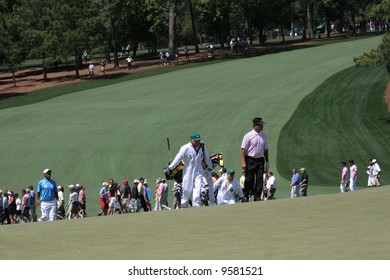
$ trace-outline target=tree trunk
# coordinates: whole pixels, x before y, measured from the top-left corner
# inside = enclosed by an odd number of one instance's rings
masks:
[[[116,33],[115,20],[113,17],[113,15],[111,15],[110,21],[111,25],[112,39],[112,44],[114,55],[114,67],[115,69],[119,69],[119,63],[117,49],[117,38]]]
[[[307,34],[309,39],[314,38],[313,26],[312,15],[312,0],[308,0],[307,3]]]
[[[176,18],[175,7],[173,6],[171,6],[169,12],[169,41],[168,45],[169,49],[169,54],[171,58],[175,56],[176,46]]]
[[[75,48],[75,66],[76,78],[80,78],[79,67],[79,61],[78,57],[79,59],[78,50],[76,46]]]
[[[192,2],[192,0],[189,0],[189,5],[191,20],[193,36],[193,38],[195,46],[195,53],[198,54],[200,52],[199,49],[198,41],[196,33],[196,28],[194,14]]]

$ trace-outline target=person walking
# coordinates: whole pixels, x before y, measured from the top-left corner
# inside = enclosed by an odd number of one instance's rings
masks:
[[[203,182],[203,173],[204,171],[202,163],[204,163],[206,172],[209,173],[211,179],[212,162],[211,162],[209,153],[203,143],[200,142],[201,140],[200,134],[195,132],[190,135],[190,142],[182,146],[174,159],[168,168],[171,171],[184,159],[182,190],[182,195],[181,206],[185,208],[188,207],[188,204],[192,193],[192,207],[201,207],[201,190]]]
[[[291,187],[291,198],[298,197],[300,196],[300,179],[299,175],[296,170],[296,168],[293,168],[292,171],[292,175],[290,187]]]
[[[268,147],[268,140],[263,130],[263,126],[265,123],[261,117],[257,117],[253,119],[253,129],[244,136],[242,141],[241,150],[242,168],[245,172],[244,194],[246,201],[249,201],[250,196],[254,196],[254,201],[260,201],[260,198],[263,186],[263,174],[268,171],[269,165],[268,156],[269,158]]]
[[[350,161],[349,159],[350,170],[349,185],[350,191],[356,191],[357,187],[356,186],[357,175],[358,175],[357,171],[357,167],[354,162],[355,161],[351,159]]]
[[[309,180],[309,177],[304,167],[300,169],[301,174],[300,183],[300,196],[305,197],[307,196],[307,192]]]
[[[99,198],[101,206],[101,210],[98,214],[98,216],[101,216],[102,214],[107,215],[107,213],[109,206],[109,198],[108,193],[109,195],[108,186],[109,186],[108,182],[104,182],[102,183],[102,187],[100,190],[99,194]]]
[[[342,165],[341,169],[342,169],[341,173],[340,190],[341,192],[345,192],[347,191],[348,179],[348,171],[347,164],[344,160],[341,164]]]
[[[44,178],[38,182],[37,189],[37,193],[36,206],[40,205],[41,209],[41,216],[40,221],[53,221],[55,217],[57,206],[56,202],[58,199],[58,195],[56,182],[51,178],[52,170],[46,167],[43,172]]]

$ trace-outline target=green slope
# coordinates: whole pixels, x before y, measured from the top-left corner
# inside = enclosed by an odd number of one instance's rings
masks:
[[[341,161],[347,161],[352,158],[358,167],[358,187],[367,187],[367,177],[366,170],[368,159],[376,158],[381,166],[382,170],[390,170],[388,159],[390,155],[390,128],[389,124],[390,114],[384,101],[384,92],[388,78],[388,74],[384,67],[371,70],[352,67],[334,75],[303,100],[281,132],[278,144],[278,170],[285,178],[291,178],[289,170],[295,166],[307,168],[311,181],[314,185],[335,186],[327,190],[322,188],[324,192],[338,189],[341,173]],[[390,183],[388,173],[383,171],[382,184]]]
[[[181,145],[188,141],[189,134],[198,130],[211,153],[222,152],[227,166],[240,170],[240,146],[243,135],[251,129],[251,119],[256,116],[262,116],[267,123],[265,129],[270,141],[270,156],[271,170],[276,168],[277,142],[281,131],[302,99],[335,73],[352,65],[352,57],[377,46],[382,37],[377,36],[355,41],[346,41],[335,44],[276,54],[212,64],[87,90],[64,95],[34,104],[0,110],[0,153],[1,187],[16,190],[31,184],[36,185],[44,168],[49,167],[53,169],[53,178],[60,184],[66,186],[72,183],[80,183],[86,185],[90,214],[96,213],[98,208],[98,192],[101,182],[113,178],[119,181],[143,176],[153,182],[156,177],[163,176],[162,169],[171,157],[167,149],[166,138],[170,137],[173,157]],[[275,172],[280,186],[286,186],[287,182]],[[280,197],[289,195],[287,191],[279,193]]]

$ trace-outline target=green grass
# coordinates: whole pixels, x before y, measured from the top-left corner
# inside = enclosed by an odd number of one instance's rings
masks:
[[[302,100],[300,104],[281,132],[278,143],[278,171],[286,178],[291,178],[290,171],[292,167],[307,167],[312,185],[333,186],[328,191],[338,190],[338,184],[341,173],[341,161],[347,161],[352,158],[357,165],[359,174],[357,185],[361,187],[367,187],[367,177],[366,170],[368,158],[376,158],[381,165],[382,170],[390,170],[388,159],[390,155],[390,114],[384,101],[384,91],[389,77],[384,67],[371,70],[361,68],[351,67],[334,75]],[[381,179],[384,184],[390,184],[390,178],[385,171]]]
[[[2,249],[0,253],[0,259],[50,260],[77,259],[92,260],[106,259],[113,260],[126,260],[130,259],[145,260],[151,259],[158,260],[234,260],[238,259],[261,260],[374,260],[389,259],[390,242],[388,234],[390,227],[388,222],[390,186],[351,193],[334,194],[293,199],[284,199],[262,202],[157,212],[133,214],[41,223],[12,225],[1,227],[2,237]]]
[[[352,65],[352,57],[377,46],[381,37],[372,37],[356,41],[345,41],[324,46],[243,59],[212,63],[198,67],[191,67],[165,73],[102,86],[105,81],[99,81],[49,90],[58,96],[49,99],[50,93],[35,96],[39,100],[31,100],[19,106],[0,110],[0,153],[2,157],[0,168],[2,172],[1,188],[17,190],[31,184],[36,185],[44,168],[49,167],[53,169],[53,178],[61,185],[66,186],[72,183],[83,183],[87,189],[89,213],[96,214],[99,206],[97,194],[103,181],[113,178],[118,181],[126,178],[130,180],[143,176],[153,182],[155,178],[163,176],[162,169],[188,139],[193,130],[199,132],[211,153],[223,152],[226,166],[240,170],[240,145],[244,134],[251,129],[251,120],[256,116],[262,116],[267,123],[265,129],[270,141],[270,167],[275,171],[277,154],[277,143],[282,129],[304,97],[337,72]],[[289,184],[277,171],[276,175],[280,188]],[[278,197],[288,197],[288,188],[278,193]],[[167,150],[166,137],[171,139],[171,155]]]
[[[1,188],[17,190],[30,184],[36,185],[44,168],[53,168],[53,177],[61,186],[76,183],[86,184],[89,219],[2,226],[0,259],[259,259],[388,259],[388,199],[390,188],[386,187],[343,194],[311,195],[338,192],[338,176],[324,188],[317,176],[321,176],[330,170],[338,175],[338,165],[324,159],[325,167],[310,173],[313,181],[309,188],[309,198],[283,199],[289,196],[288,174],[291,164],[281,165],[281,161],[307,164],[315,167],[315,159],[305,162],[301,153],[295,162],[280,147],[288,121],[301,111],[307,100],[317,96],[309,109],[324,108],[307,119],[306,126],[325,124],[334,120],[321,121],[335,105],[321,106],[317,103],[339,96],[332,94],[340,87],[346,92],[359,92],[358,101],[348,94],[347,105],[352,105],[346,117],[366,120],[354,123],[367,144],[378,129],[386,134],[381,119],[383,115],[376,111],[386,76],[381,68],[371,72],[360,69],[354,70],[352,58],[377,46],[380,36],[251,58],[208,63],[204,66],[187,68],[129,80],[96,81],[45,91],[46,93],[15,98],[24,102],[3,107],[0,111]],[[267,123],[264,127],[270,142],[270,162],[277,179],[278,188],[275,201],[165,212],[144,213],[106,217],[91,217],[97,213],[100,184],[112,177],[118,181],[144,176],[152,183],[156,177],[163,176],[162,169],[194,130],[200,133],[210,152],[222,152],[227,166],[240,170],[240,146],[243,135],[251,129],[251,119],[256,116],[262,116]],[[314,133],[311,142],[294,144],[294,149],[325,150],[330,127]],[[170,136],[172,155],[167,151],[166,138]],[[325,134],[320,143],[314,141],[319,133]],[[348,143],[344,149],[350,149],[349,156],[355,149]],[[375,151],[386,153],[387,149],[383,144],[382,150],[378,147]],[[378,155],[381,164],[386,167],[385,159]],[[334,82],[338,82],[329,90],[329,80]],[[376,125],[375,129],[367,125],[368,120]],[[51,241],[54,246],[44,246]],[[12,98],[0,102],[11,102]]]

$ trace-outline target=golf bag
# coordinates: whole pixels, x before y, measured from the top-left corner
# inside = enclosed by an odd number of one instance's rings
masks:
[[[182,174],[184,166],[184,161],[181,161],[172,171],[167,167],[166,166],[163,170],[167,181],[168,180],[174,180],[179,183],[182,183]],[[210,159],[214,168],[216,166],[224,167],[223,156],[222,152],[217,154],[214,154],[210,155]],[[203,168],[205,169],[206,165],[204,161],[202,163]],[[170,163],[169,161],[168,166]]]

